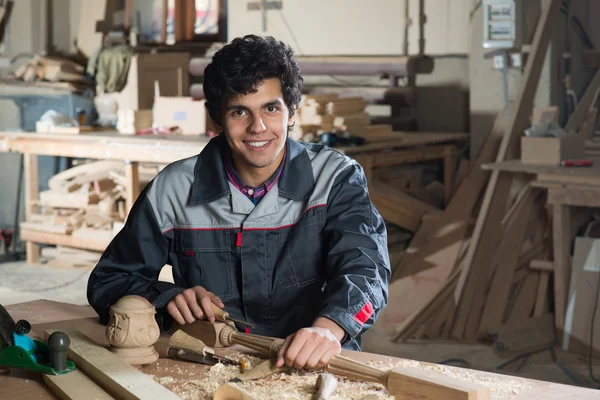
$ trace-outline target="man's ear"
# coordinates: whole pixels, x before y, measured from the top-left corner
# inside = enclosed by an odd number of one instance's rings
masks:
[[[295,119],[296,115],[296,113],[293,114],[293,115],[288,118],[288,127],[290,128],[294,126],[296,121]]]
[[[211,130],[215,132],[217,134],[221,133],[223,131],[223,127],[220,124],[216,123],[214,119],[210,118],[210,126],[207,127],[207,130]]]

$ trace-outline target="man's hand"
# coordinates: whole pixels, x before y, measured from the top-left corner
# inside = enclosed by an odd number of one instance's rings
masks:
[[[196,320],[205,318],[214,323],[215,319],[211,303],[223,309],[224,305],[220,298],[213,293],[200,286],[196,286],[185,290],[176,296],[168,303],[167,308],[168,312],[178,324],[183,325],[186,323],[192,323]]]
[[[334,322],[325,318],[320,318],[315,321],[312,327],[301,329],[295,333],[287,337],[278,355],[276,366],[279,367],[285,365],[299,369],[305,368],[309,369],[316,368],[321,368],[328,364],[331,358],[336,355],[340,354],[341,350],[340,340],[344,337],[344,330]]]

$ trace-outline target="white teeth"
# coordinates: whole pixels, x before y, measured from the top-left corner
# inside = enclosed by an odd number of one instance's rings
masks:
[[[267,144],[268,142],[269,141],[266,141],[262,142],[248,142],[246,143],[253,147],[261,147]]]

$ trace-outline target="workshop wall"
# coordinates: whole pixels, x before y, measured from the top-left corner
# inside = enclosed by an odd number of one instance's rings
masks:
[[[405,32],[405,2],[401,0],[379,0],[375,2],[366,2],[362,0],[331,0],[325,2],[321,0],[288,0],[283,2],[283,10],[270,10],[266,12],[266,30],[263,29],[263,13],[259,10],[248,10],[246,1],[228,1],[228,35],[230,39],[250,33],[273,36],[291,45],[299,55],[403,55]],[[425,24],[426,50],[427,54],[466,54],[468,50],[468,26],[467,22],[470,0],[437,0],[425,2],[425,12],[429,21]],[[409,0],[409,14],[413,22],[408,31],[409,47],[409,54],[418,54],[418,0]]]

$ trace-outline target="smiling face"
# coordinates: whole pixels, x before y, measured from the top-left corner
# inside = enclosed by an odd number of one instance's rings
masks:
[[[283,157],[288,128],[293,124],[294,116],[290,117],[288,109],[284,101],[280,80],[276,78],[269,78],[258,84],[255,92],[236,96],[228,100],[224,106],[223,114],[223,130],[232,153],[234,164],[239,175],[248,184],[254,186],[260,185],[265,181],[275,172]]]

